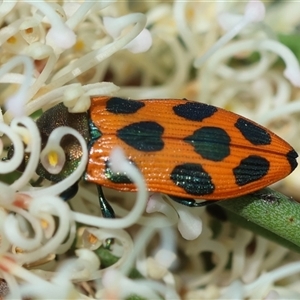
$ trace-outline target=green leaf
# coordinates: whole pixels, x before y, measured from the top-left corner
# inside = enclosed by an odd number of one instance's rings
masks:
[[[278,34],[278,38],[280,42],[287,46],[295,55],[297,58],[299,62],[300,60],[300,42],[299,44],[300,39],[300,35],[298,34]]]
[[[284,195],[269,188],[266,188],[255,193],[232,199],[217,202],[217,205],[223,208],[227,219],[243,227],[263,236],[296,252],[300,252],[300,204],[292,199]]]
[[[5,183],[9,185],[12,184],[21,177],[22,173],[18,171],[13,171],[13,172],[5,174],[0,174],[0,181]]]
[[[106,268],[116,263],[120,258],[112,254],[110,250],[102,246],[100,247],[94,251],[100,259],[101,263],[101,268]],[[136,269],[135,268],[131,270],[128,277],[132,279],[142,279],[144,278],[142,274]]]

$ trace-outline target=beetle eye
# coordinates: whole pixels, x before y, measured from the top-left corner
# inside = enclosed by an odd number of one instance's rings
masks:
[[[50,145],[45,147],[41,153],[40,157],[41,161],[41,163],[46,170],[51,174],[56,174],[60,173],[65,163],[66,159],[64,151],[59,145],[53,145],[53,143],[50,147]]]

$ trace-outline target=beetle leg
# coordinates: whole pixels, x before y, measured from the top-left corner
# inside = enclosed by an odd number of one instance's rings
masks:
[[[75,183],[67,189],[60,194],[59,197],[63,199],[65,201],[67,201],[72,198],[77,194],[78,190],[78,182]]]
[[[168,196],[174,201],[180,204],[190,207],[202,207],[207,206],[214,203],[218,202],[218,200],[214,201],[209,200],[211,201],[196,202],[195,200],[187,198],[183,198],[175,196]]]
[[[104,218],[115,218],[115,214],[114,211],[106,199],[103,192],[102,187],[103,186],[97,185],[98,194],[99,202],[102,214]],[[114,241],[114,239],[113,238],[109,238],[107,239],[106,240],[104,246],[106,249],[110,249],[111,246]]]
[[[32,185],[32,186],[36,187],[40,187],[44,179],[44,177],[43,179],[40,175],[38,178],[38,179],[31,183]]]
[[[108,202],[105,197],[101,186],[99,185],[97,185],[98,194],[99,202],[101,210],[103,217],[108,218],[115,218],[115,214],[112,208]]]

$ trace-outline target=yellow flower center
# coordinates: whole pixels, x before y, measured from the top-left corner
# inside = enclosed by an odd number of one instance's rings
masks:
[[[48,157],[48,161],[50,165],[54,167],[55,166],[58,164],[58,156],[57,152],[53,151],[51,151],[50,153],[49,151]]]

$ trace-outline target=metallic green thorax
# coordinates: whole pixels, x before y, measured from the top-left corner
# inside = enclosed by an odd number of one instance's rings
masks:
[[[96,141],[100,138],[102,134],[90,118],[88,118],[89,130],[90,138],[88,147],[91,148],[95,141]]]
[[[88,144],[91,140],[91,136],[89,126],[89,118],[88,113],[69,113],[67,108],[61,103],[43,113],[41,117],[37,121],[37,125],[40,131],[42,142],[42,149],[44,148],[51,133],[56,127],[67,126],[72,127],[80,133]],[[82,150],[79,142],[73,135],[65,135],[60,144],[66,155],[66,161],[62,171],[58,174],[51,174],[45,170],[43,166],[40,163],[36,171],[38,175],[53,182],[59,182],[71,174],[77,167],[80,161],[82,154]],[[93,136],[96,135],[96,130],[92,131]]]

